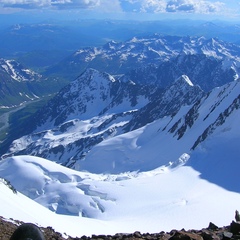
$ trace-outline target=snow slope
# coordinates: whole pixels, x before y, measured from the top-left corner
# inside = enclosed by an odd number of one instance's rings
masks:
[[[226,156],[231,155],[235,162],[239,161],[238,157],[240,152],[236,145],[240,138],[240,124],[239,126],[240,113],[239,109],[240,105],[240,81],[235,81],[231,83],[215,89],[201,100],[190,106],[184,106],[173,116],[169,116],[159,119],[136,130],[107,139],[94,146],[86,156],[84,161],[79,161],[79,169],[84,169],[96,173],[108,172],[113,173],[118,173],[128,171],[149,171],[163,165],[178,163],[184,153],[191,155],[197,147],[203,148],[199,145],[208,139],[211,142],[216,142],[214,149],[218,147],[218,138],[221,137],[224,152]],[[235,138],[236,144],[231,148],[232,152],[228,146],[234,145],[231,143],[227,144],[228,138],[230,142]],[[211,147],[207,153],[212,151]]]
[[[55,230],[74,236],[97,234],[111,234],[119,232],[133,232],[137,230],[144,232],[153,232],[168,231],[172,229],[187,229],[207,227],[210,221],[220,226],[229,224],[233,220],[234,212],[239,206],[240,192],[232,192],[201,178],[201,172],[194,170],[190,164],[176,166],[160,167],[154,170],[145,172],[128,172],[116,175],[101,174],[97,175],[85,172],[78,172],[41,158],[26,156],[19,156],[6,159],[0,162],[0,175],[8,180],[20,191],[32,198],[35,202],[19,193],[14,195],[5,185],[0,184],[0,215],[4,216],[37,223],[43,226],[51,225]],[[224,164],[224,157],[219,156],[216,147],[212,152],[208,162],[198,161],[198,167],[202,169],[208,168],[208,172],[213,176],[218,177],[214,171],[214,157],[218,156],[218,162]],[[229,164],[224,172],[228,172],[240,165],[235,166]],[[194,162],[200,155],[196,154],[193,159]],[[82,217],[84,211],[87,217]],[[47,206],[44,209],[40,204]]]

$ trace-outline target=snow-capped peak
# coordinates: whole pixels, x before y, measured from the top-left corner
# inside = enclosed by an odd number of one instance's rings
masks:
[[[24,81],[31,81],[39,79],[41,76],[41,75],[29,69],[25,68],[19,63],[14,60],[10,60],[0,59],[0,69],[4,71],[14,80],[19,82]]]
[[[98,80],[105,81],[109,81],[114,82],[116,81],[113,76],[112,76],[109,74],[105,72],[101,72],[95,69],[91,68],[87,68],[85,72],[80,76],[81,80],[84,79],[89,80],[87,79],[93,80],[100,81]]]

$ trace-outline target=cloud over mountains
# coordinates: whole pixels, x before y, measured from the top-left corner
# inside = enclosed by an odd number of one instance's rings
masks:
[[[223,11],[225,6],[225,2],[218,1],[192,0],[111,0],[111,4],[109,6],[109,1],[105,0],[2,0],[0,4],[1,7],[31,9],[37,8],[54,9],[102,9],[106,10],[108,9],[112,11],[114,6],[116,11],[128,12],[145,13],[184,12],[189,13],[217,13]]]

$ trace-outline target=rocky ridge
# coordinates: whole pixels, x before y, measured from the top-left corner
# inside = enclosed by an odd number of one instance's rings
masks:
[[[187,54],[183,52],[176,57],[159,63],[158,65],[154,64],[149,65],[132,70],[125,74],[124,79],[130,79],[137,83],[146,84],[150,84],[162,87],[163,88],[169,87],[179,76],[183,75],[187,75],[191,80],[194,85],[199,85],[203,90],[207,92],[215,88],[237,79],[239,74],[239,65],[238,61],[231,59],[225,58],[211,57],[204,54]]]
[[[131,233],[117,233],[114,235],[104,235],[80,236],[73,237],[66,234],[62,235],[61,233],[57,232],[56,233],[52,227],[40,228],[47,240],[81,240],[79,239],[86,240],[94,239],[103,240],[120,240],[124,239],[129,240],[138,239],[155,240],[159,239],[160,240],[233,240],[240,239],[240,221],[232,221],[228,226],[218,227],[214,223],[210,222],[208,227],[200,230],[187,230],[183,229],[179,230],[174,229],[169,232],[160,231],[159,233],[142,233],[138,231]],[[17,227],[24,222],[13,220],[14,219],[7,220],[0,216],[0,240],[9,240],[11,235],[15,231]]]

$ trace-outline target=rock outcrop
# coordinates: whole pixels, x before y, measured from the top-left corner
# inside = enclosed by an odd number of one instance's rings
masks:
[[[138,231],[131,233],[117,233],[114,235],[98,235],[86,236],[72,237],[67,235],[63,236],[58,232],[55,232],[52,227],[40,228],[43,233],[46,240],[81,240],[79,239],[86,240],[96,239],[99,240],[132,240],[136,239],[157,240],[157,239],[162,240],[233,240],[240,239],[240,221],[233,221],[227,226],[219,227],[214,224],[210,222],[208,227],[200,230],[187,230],[183,229],[179,230],[171,230],[170,232],[166,232],[162,231],[158,233],[142,233]],[[0,217],[0,240],[9,240],[12,234],[15,230],[23,222],[11,220],[11,222],[6,220],[2,217]]]

